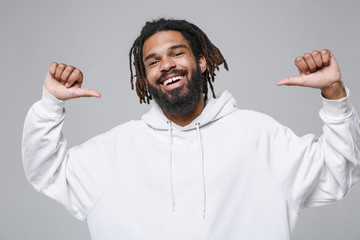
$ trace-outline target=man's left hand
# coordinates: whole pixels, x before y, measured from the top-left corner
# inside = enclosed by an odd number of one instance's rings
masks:
[[[290,77],[281,79],[277,83],[278,86],[283,85],[290,85],[308,87],[317,88],[322,90],[322,94],[325,98],[333,100],[342,98],[347,96],[341,80],[341,74],[339,66],[333,54],[329,50],[325,49],[320,52],[315,50],[311,53],[306,53],[304,56],[295,58],[295,64],[298,69],[301,75],[297,77]]]

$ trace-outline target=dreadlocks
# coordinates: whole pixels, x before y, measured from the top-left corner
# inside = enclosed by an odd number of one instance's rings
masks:
[[[177,20],[160,18],[162,19],[155,20],[146,23],[142,30],[140,35],[134,42],[130,50],[129,55],[131,89],[134,89],[134,78],[136,78],[136,91],[141,103],[149,103],[152,97],[147,90],[145,66],[143,60],[143,46],[145,41],[154,34],[161,31],[172,30],[179,31],[189,43],[189,44],[196,59],[198,61],[201,55],[205,57],[207,64],[207,70],[203,73],[205,80],[203,84],[203,91],[206,100],[208,97],[208,84],[215,99],[214,89],[212,82],[215,82],[215,69],[219,71],[219,65],[224,64],[224,69],[228,70],[228,66],[226,61],[218,48],[212,44],[205,33],[195,25],[184,20]],[[135,68],[135,76],[133,72],[132,62]],[[132,56],[134,56],[134,60],[132,60]]]

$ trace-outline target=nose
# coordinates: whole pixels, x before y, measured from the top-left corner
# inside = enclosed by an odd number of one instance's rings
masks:
[[[175,68],[176,65],[174,60],[172,58],[168,57],[164,58],[163,58],[161,62],[161,69],[160,67],[161,72],[165,72],[170,70],[174,68]]]

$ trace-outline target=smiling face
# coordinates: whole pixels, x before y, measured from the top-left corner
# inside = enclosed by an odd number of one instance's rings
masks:
[[[143,52],[145,69],[147,78],[148,90],[163,110],[171,114],[180,115],[192,110],[202,97],[202,74],[206,69],[206,61],[204,57],[200,56],[197,62],[189,44],[180,32],[170,30],[157,32],[146,40],[143,46]]]

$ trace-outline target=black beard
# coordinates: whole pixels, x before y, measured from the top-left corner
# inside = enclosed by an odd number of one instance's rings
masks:
[[[197,64],[196,68],[192,70],[192,75],[190,80],[186,82],[184,86],[170,91],[165,93],[161,91],[161,89],[151,85],[152,84],[148,84],[148,90],[151,95],[163,111],[171,115],[176,116],[181,116],[186,114],[194,110],[196,106],[199,102],[201,98],[201,94],[203,93],[203,76],[200,69],[199,65]],[[170,71],[166,75],[174,73]],[[187,70],[185,76],[189,76]]]

